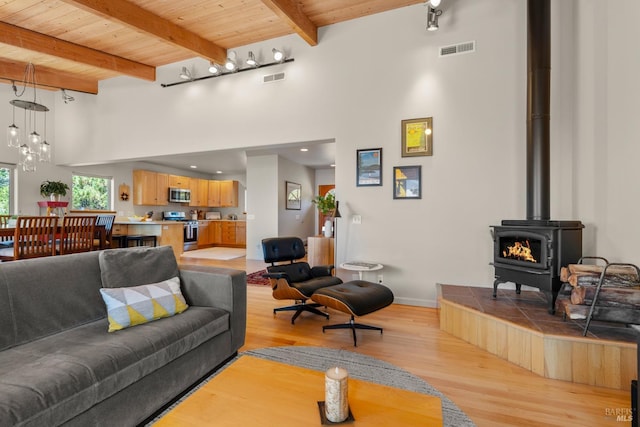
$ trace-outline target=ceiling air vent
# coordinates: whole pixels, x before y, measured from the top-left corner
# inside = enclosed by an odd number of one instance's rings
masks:
[[[475,52],[475,41],[470,41],[468,42],[460,43],[455,45],[445,46],[440,48],[439,55],[441,57]]]
[[[281,72],[275,74],[263,76],[263,83],[272,83],[278,81],[284,80],[285,76],[285,72]]]

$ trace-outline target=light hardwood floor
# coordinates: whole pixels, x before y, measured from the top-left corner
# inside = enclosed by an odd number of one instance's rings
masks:
[[[264,347],[298,345],[337,348],[368,355],[389,362],[423,378],[455,402],[479,427],[512,426],[629,426],[630,422],[616,421],[616,413],[624,415],[630,407],[630,393],[543,378],[497,357],[440,330],[438,313],[436,309],[400,305],[396,304],[360,319],[360,321],[383,327],[384,335],[374,331],[358,331],[358,347],[354,347],[350,332],[346,330],[330,330],[323,334],[321,325],[348,321],[348,315],[330,309],[331,318],[327,321],[319,316],[303,313],[293,326],[290,321],[291,313],[283,313],[273,316],[273,307],[285,305],[286,301],[277,301],[272,298],[270,288],[248,285],[248,318],[246,344],[240,351]],[[240,259],[229,261],[189,260],[189,264],[212,265],[246,270],[250,273],[264,268],[264,262]]]

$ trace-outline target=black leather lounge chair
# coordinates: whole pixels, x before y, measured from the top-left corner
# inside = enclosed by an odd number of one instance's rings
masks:
[[[297,237],[280,237],[263,239],[262,244],[265,262],[272,264],[267,267],[268,274],[263,275],[271,280],[273,298],[280,300],[286,299],[295,300],[296,304],[290,306],[275,308],[274,315],[279,311],[296,311],[291,320],[292,325],[302,312],[306,311],[329,318],[328,314],[319,310],[320,304],[314,303],[307,304],[306,302],[316,290],[326,287],[341,284],[342,280],[332,275],[334,265],[310,267],[307,262],[298,261],[306,255],[304,245],[301,239]]]

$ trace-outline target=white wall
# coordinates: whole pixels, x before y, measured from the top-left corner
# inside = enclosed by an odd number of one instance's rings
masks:
[[[301,165],[279,156],[278,163],[278,223],[278,234],[270,237],[285,236],[294,236],[299,237],[304,240],[309,236],[314,236],[314,218],[315,208],[311,201],[313,197],[315,185],[314,173],[313,169]],[[301,185],[302,195],[301,206],[301,210],[290,210],[286,209],[286,181],[296,183]]]
[[[121,160],[144,156],[327,139],[336,139],[335,183],[343,219],[339,220],[338,262],[354,258],[384,263],[385,282],[393,289],[398,302],[425,305],[436,303],[436,282],[488,286],[493,282],[492,245],[488,227],[504,219],[525,218],[526,2],[505,0],[443,2],[439,32],[425,32],[425,6],[420,4],[320,29],[320,45],[311,48],[295,35],[237,50],[239,55],[282,46],[296,61],[272,68],[163,89],[160,84],[174,81],[182,64],[205,70],[207,62],[194,60],[159,68],[156,84],[121,77],[102,82],[99,96],[77,96],[74,107],[56,110],[56,141],[59,161],[66,163]],[[552,2],[552,189],[551,212],[553,219],[579,219],[585,222],[585,252],[640,264],[635,221],[638,208],[636,154],[640,149],[637,122],[640,64],[633,41],[638,40],[640,29],[632,19],[639,16],[640,1],[618,0],[615,8],[603,8],[594,0]],[[402,158],[400,154],[400,120],[430,116],[434,119],[434,156]],[[356,149],[383,147],[383,187],[355,187]],[[422,165],[422,200],[392,200],[392,167],[398,165]],[[248,221],[248,239],[277,231],[277,220],[270,212],[262,219],[250,196],[248,214],[256,213],[255,222]],[[438,47],[475,39],[476,53],[439,59]],[[247,171],[247,187],[251,195],[256,181],[265,189],[278,183],[271,170]],[[263,74],[285,71],[285,81],[264,85],[260,83]],[[362,215],[362,225],[351,224],[352,214]],[[270,199],[263,201],[271,212]]]
[[[637,123],[640,112],[640,58],[636,44],[640,36],[640,27],[637,22],[640,11],[640,2],[632,0],[619,0],[606,7],[594,0],[582,0],[575,3],[576,17],[576,44],[578,48],[575,57],[576,69],[574,111],[575,144],[574,171],[576,191],[576,211],[587,225],[584,249],[586,253],[607,257],[610,262],[628,262],[640,264],[640,229],[637,224],[640,211],[639,194],[640,170],[637,165],[640,154],[640,128]]]
[[[246,223],[247,233],[247,251],[246,258],[251,259],[263,259],[263,254],[260,242],[265,238],[278,236],[278,223],[279,201],[277,189],[279,184],[278,155],[265,155],[263,156],[251,156],[247,158],[247,194],[248,194]]]

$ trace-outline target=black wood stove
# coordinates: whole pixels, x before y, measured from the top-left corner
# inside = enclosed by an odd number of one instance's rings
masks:
[[[528,0],[528,23],[527,54],[528,58],[527,127],[527,220],[503,220],[500,225],[491,226],[494,245],[494,260],[495,276],[493,296],[497,298],[497,288],[499,283],[512,282],[516,284],[516,292],[520,293],[521,285],[536,287],[545,293],[549,304],[548,312],[555,314],[555,302],[561,286],[560,269],[568,264],[577,262],[582,255],[582,234],[583,224],[579,221],[560,221],[550,220],[550,143],[549,139],[550,105],[550,0]]]
[[[494,260],[495,276],[493,296],[497,298],[497,288],[499,283],[512,282],[516,283],[516,293],[520,293],[521,285],[536,287],[545,293],[549,305],[548,310],[550,314],[555,314],[555,304],[558,293],[562,285],[560,278],[560,271],[561,267],[571,263],[576,263],[582,255],[582,232],[583,226],[580,221],[555,221],[503,220],[500,226],[492,226],[492,232],[494,243]]]

